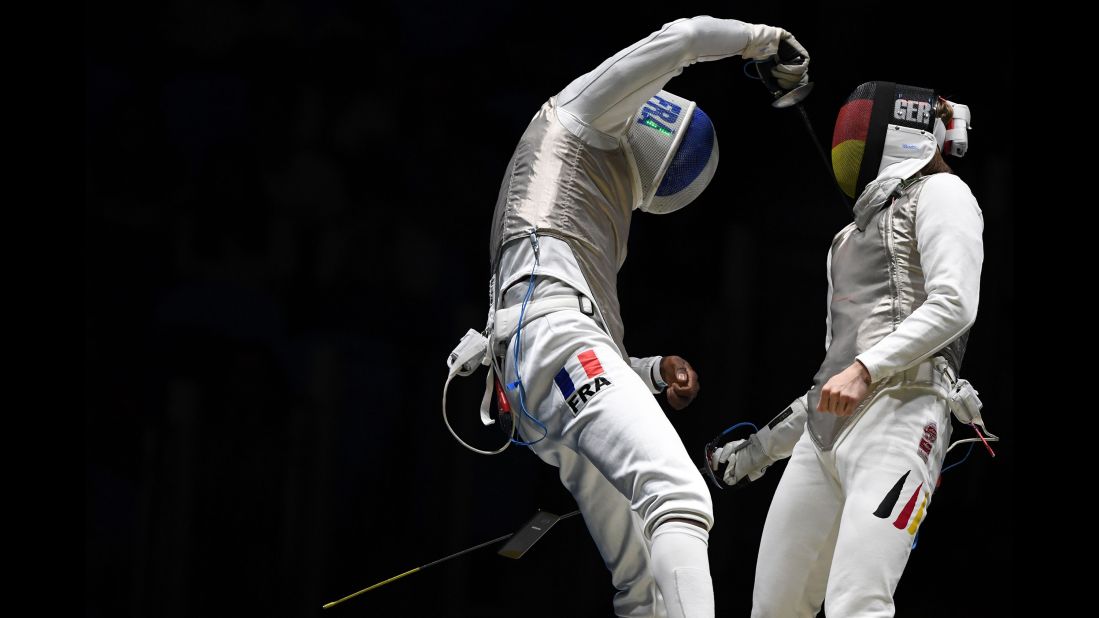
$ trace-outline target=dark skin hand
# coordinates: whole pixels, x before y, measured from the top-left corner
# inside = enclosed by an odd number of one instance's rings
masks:
[[[681,410],[691,403],[698,393],[699,389],[699,383],[697,373],[686,360],[678,356],[664,356],[660,363],[660,369],[661,377],[667,385],[666,394],[668,402],[675,410]]]

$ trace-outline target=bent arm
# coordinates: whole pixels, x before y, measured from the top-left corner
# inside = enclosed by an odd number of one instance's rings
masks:
[[[566,123],[575,134],[593,131],[609,136],[618,136],[625,132],[629,119],[653,95],[660,91],[670,79],[695,62],[716,60],[739,54],[746,49],[758,26],[735,20],[701,16],[670,22],[654,33],[615,54],[590,72],[574,80],[557,95],[558,105],[572,122]]]
[[[968,186],[956,176],[943,173],[929,179],[922,192],[917,208],[915,229],[921,264],[924,271],[927,300],[891,333],[857,357],[870,373],[872,381],[877,381],[914,366],[948,344],[971,327],[976,318],[983,258],[983,221],[980,209]]]

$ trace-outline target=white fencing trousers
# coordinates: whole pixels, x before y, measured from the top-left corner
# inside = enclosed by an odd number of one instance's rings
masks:
[[[876,395],[863,414],[831,451],[821,452],[811,440],[808,426],[796,445],[769,508],[761,540],[754,583],[752,616],[759,618],[810,618],[816,616],[824,602],[826,615],[847,618],[892,617],[894,613],[893,595],[910,554],[913,538],[925,517],[951,435],[950,412],[939,391],[915,375],[926,376],[930,360],[907,371]]]
[[[644,382],[621,356],[612,340],[591,318],[576,310],[563,310],[543,316],[522,327],[521,372],[527,410],[546,426],[546,436],[530,448],[544,461],[559,467],[561,481],[577,502],[590,533],[612,575],[612,583],[618,591],[614,599],[615,613],[624,617],[662,617],[668,615],[661,595],[654,577],[650,549],[653,530],[667,519],[677,518],[698,521],[703,533],[714,524],[709,490],[675,430]],[[524,440],[539,440],[544,430],[520,413],[518,388],[505,389]],[[705,584],[693,583],[685,588],[713,598],[705,553],[685,552],[684,563],[670,566],[700,569],[706,573]],[[506,384],[515,383],[514,336],[509,344],[504,365]],[[713,616],[711,600],[709,614],[686,614],[688,618]]]

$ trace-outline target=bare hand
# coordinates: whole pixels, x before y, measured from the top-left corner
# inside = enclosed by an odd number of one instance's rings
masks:
[[[816,411],[835,414],[839,416],[850,416],[868,393],[870,389],[870,374],[857,359],[852,365],[830,378],[822,388]]]
[[[700,387],[697,374],[686,360],[678,356],[666,356],[661,359],[660,368],[661,377],[668,386],[666,392],[668,402],[676,410],[681,410],[691,403],[698,393]]]

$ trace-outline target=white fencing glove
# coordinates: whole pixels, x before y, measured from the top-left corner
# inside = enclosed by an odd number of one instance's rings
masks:
[[[727,485],[735,486],[747,476],[749,481],[754,481],[761,477],[773,461],[763,453],[756,434],[752,434],[748,439],[736,440],[728,443],[717,452],[712,460],[713,469],[717,472],[720,464],[727,463],[723,478]]]
[[[798,86],[808,83],[808,77],[809,55],[807,51],[790,33],[786,32],[780,41],[778,54],[776,58],[777,65],[770,71],[780,86],[785,90],[790,90]]]
[[[750,33],[748,43],[740,54],[744,59],[764,60],[778,53],[778,45],[784,34],[789,34],[783,29],[761,24],[748,24]]]
[[[808,82],[809,53],[787,30],[761,24],[749,24],[750,35],[748,43],[740,55],[745,59],[766,60],[777,54],[776,66],[770,71],[780,86],[786,91]],[[797,63],[784,64],[782,59],[789,59],[799,55],[802,59]]]
[[[723,478],[726,484],[735,486],[743,482],[746,477],[750,483],[761,477],[772,463],[789,456],[803,431],[807,417],[806,395],[793,402],[762,429],[743,440],[730,441],[715,454],[710,463],[713,470],[717,472],[721,464],[727,463]]]

